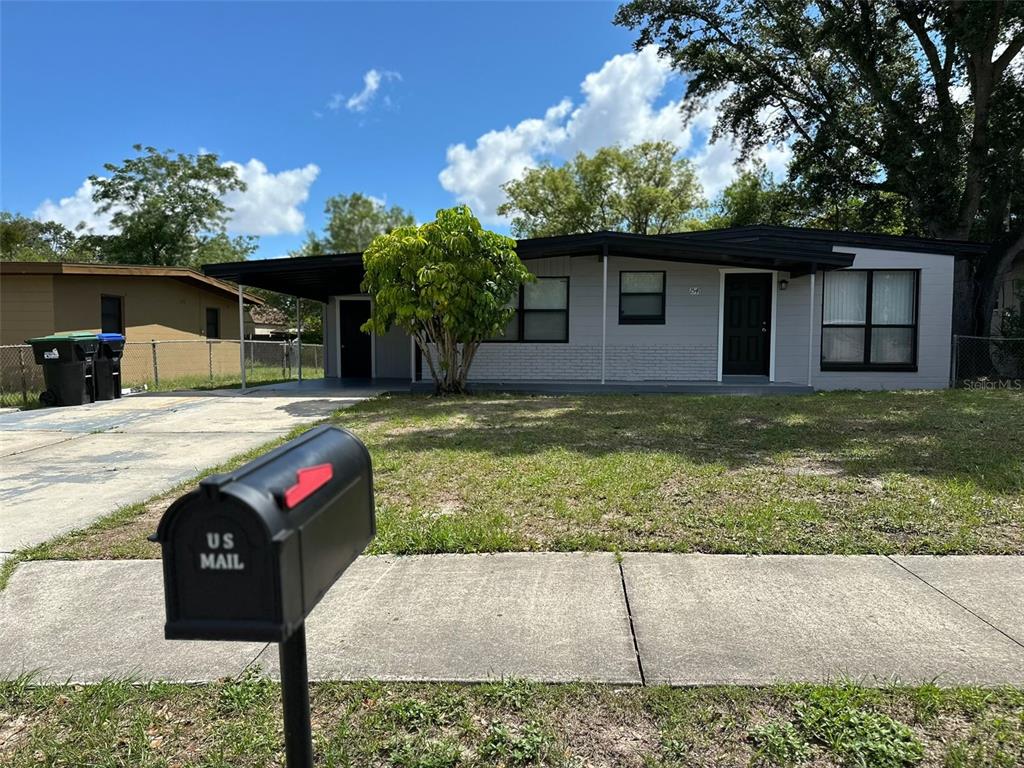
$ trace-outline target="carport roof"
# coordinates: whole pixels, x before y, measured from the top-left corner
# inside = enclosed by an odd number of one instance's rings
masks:
[[[956,255],[976,255],[988,248],[983,244],[783,227],[739,227],[726,229],[655,236],[613,232],[601,232],[517,240],[517,252],[524,261],[553,256],[594,256],[607,252],[610,256],[735,267],[774,269],[789,272],[792,276],[852,266],[854,255],[836,248],[857,246]],[[206,275],[323,302],[332,295],[359,293],[363,274],[361,252],[292,258],[280,258],[208,265],[203,268]]]

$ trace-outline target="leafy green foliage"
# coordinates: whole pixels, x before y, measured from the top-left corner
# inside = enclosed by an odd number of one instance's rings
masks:
[[[400,227],[414,226],[415,220],[412,214],[397,206],[386,207],[381,201],[360,193],[353,193],[348,195],[337,195],[327,198],[324,211],[328,218],[322,236],[308,231],[306,241],[300,250],[291,255],[296,256],[306,256],[333,253],[349,253],[364,251],[378,235],[388,233]]]
[[[527,171],[522,178],[509,181],[503,187],[508,199],[498,209],[498,214],[512,216],[512,229],[520,237],[537,237],[609,230],[646,234],[661,234],[693,228],[692,218],[703,204],[702,192],[691,163],[679,156],[679,149],[669,142],[646,142],[625,149],[617,146],[599,149],[591,156],[581,153],[563,166],[555,167],[549,164]]]
[[[798,765],[810,757],[810,747],[792,723],[773,723],[753,727],[750,732],[750,738],[755,747],[753,763],[757,765],[776,766],[787,766]]]
[[[420,226],[406,226],[377,237],[364,252],[365,277],[361,288],[373,297],[372,316],[362,330],[385,334],[395,325],[412,335],[426,360],[439,393],[462,392],[474,356],[482,340],[501,331],[514,314],[509,304],[530,275],[515,253],[515,240],[484,229],[467,206],[438,211],[436,220]]]
[[[909,227],[905,201],[897,195],[887,192],[871,192],[858,196],[819,199],[802,184],[786,181],[778,183],[762,163],[756,162],[739,172],[735,180],[724,189],[716,201],[706,223],[711,228],[757,225],[776,225],[897,234],[903,234]]]
[[[809,693],[806,700],[797,703],[796,712],[800,729],[808,738],[825,746],[842,759],[845,765],[878,768],[900,768],[918,763],[924,755],[921,743],[909,728],[886,714],[875,710],[864,703],[861,689],[851,686],[841,686],[834,688],[816,688]]]
[[[4,211],[0,213],[0,260],[8,261],[59,262],[87,262],[96,260],[96,254],[88,245],[86,239],[77,237],[75,233],[59,223],[50,221],[43,222]]]
[[[230,208],[221,199],[226,193],[246,189],[233,166],[221,165],[214,154],[189,155],[135,145],[136,156],[125,159],[119,164],[104,164],[109,177],[90,176],[95,191],[93,197],[100,211],[112,214],[111,223],[117,233],[100,239],[103,258],[106,262],[192,267],[211,262],[241,260],[255,250],[255,242],[252,238],[228,236],[225,229]]]
[[[497,759],[509,765],[516,766],[538,764],[543,760],[550,748],[550,738],[541,725],[536,722],[528,722],[520,728],[514,730],[504,723],[492,723],[478,752],[483,758]]]

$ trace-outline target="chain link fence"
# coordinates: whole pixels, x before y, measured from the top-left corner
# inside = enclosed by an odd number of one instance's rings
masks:
[[[293,341],[182,340],[148,342],[126,342],[121,365],[121,383],[125,390],[171,391],[175,390],[224,388],[241,386],[239,343],[244,345],[247,386],[298,379],[300,346]],[[37,405],[39,395],[45,387],[41,366],[35,363],[31,347],[27,345],[0,346],[0,406],[29,407]],[[324,356],[323,345],[302,343],[301,348],[302,378],[319,378],[323,376]]]
[[[1024,338],[954,336],[951,381],[953,387],[972,389],[1024,389]]]

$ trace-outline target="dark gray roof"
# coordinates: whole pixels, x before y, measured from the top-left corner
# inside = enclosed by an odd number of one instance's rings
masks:
[[[739,267],[757,267],[783,270],[797,275],[851,266],[854,257],[851,252],[835,251],[836,247],[866,247],[972,257],[988,251],[986,244],[959,241],[773,226],[750,226],[653,236],[609,231],[517,240],[517,253],[525,261],[552,256],[592,256],[604,253],[621,258],[633,258]],[[202,270],[209,276],[233,281],[246,286],[262,288],[325,302],[330,295],[358,293],[363,276],[361,252],[304,257],[267,259],[206,265]]]

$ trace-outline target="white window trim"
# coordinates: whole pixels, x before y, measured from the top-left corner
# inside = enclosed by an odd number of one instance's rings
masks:
[[[769,382],[776,382],[776,342],[778,295],[778,271],[758,268],[720,268],[719,304],[717,358],[717,381],[721,382],[723,378],[724,314],[724,294],[725,278],[726,274],[743,273],[768,273],[772,275],[770,333]]]

